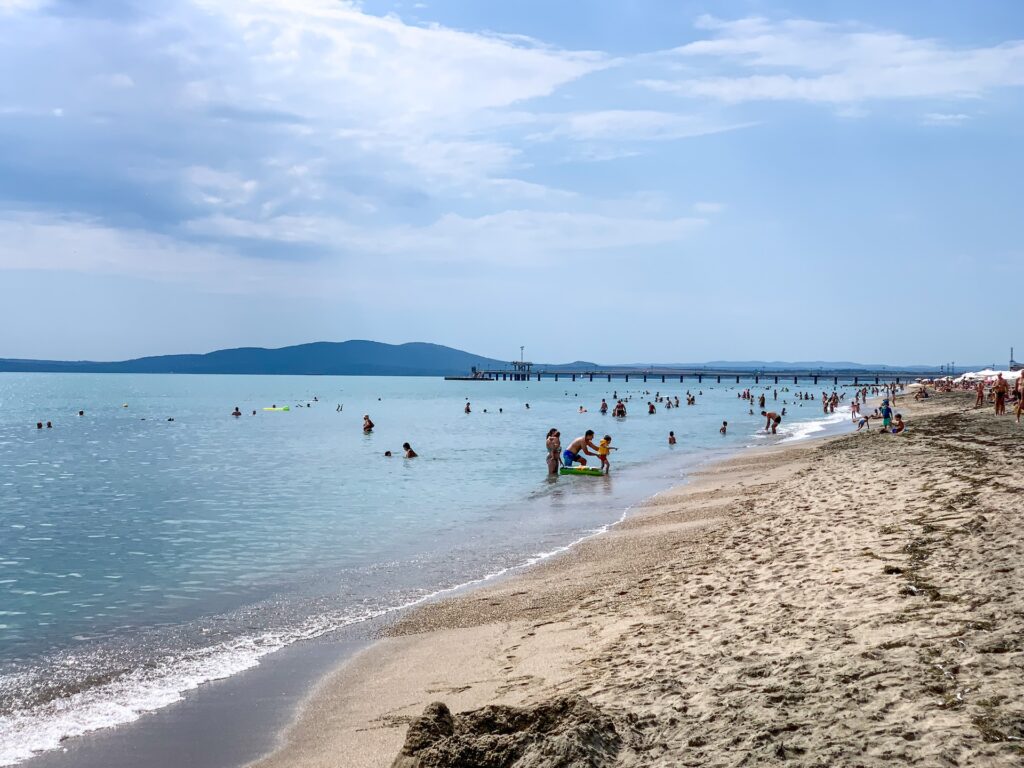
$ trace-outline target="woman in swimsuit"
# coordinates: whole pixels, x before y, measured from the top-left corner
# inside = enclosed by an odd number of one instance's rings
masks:
[[[548,475],[557,475],[559,467],[561,450],[560,439],[560,434],[556,428],[549,429],[546,439],[547,459]]]

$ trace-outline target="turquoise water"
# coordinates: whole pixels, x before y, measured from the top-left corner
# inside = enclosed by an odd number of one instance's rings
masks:
[[[752,443],[799,438],[846,418],[839,414],[823,422],[814,402],[798,408],[786,390],[768,404],[790,409],[778,438],[765,438],[735,386],[622,382],[450,382],[429,378],[5,374],[0,377],[0,765],[17,762],[72,735],[124,722],[179,699],[182,691],[247,668],[274,650],[542,557],[621,518],[628,506],[680,480],[694,463]],[[546,478],[544,435],[552,425],[561,429],[563,445],[589,427],[614,436],[613,475],[600,478]],[[646,413],[655,389],[672,396],[701,391],[696,406]],[[632,393],[629,418],[616,420],[596,412],[601,399]],[[410,441],[421,458],[400,459],[404,441]],[[377,424],[370,436],[361,431],[364,412]],[[723,418],[731,422],[728,436],[717,433]],[[289,412],[262,411],[272,404],[291,407]],[[675,430],[679,445],[667,446],[668,430]],[[36,421],[53,421],[53,429],[36,430]],[[468,397],[474,413],[462,412]],[[229,416],[237,404],[244,416]]]

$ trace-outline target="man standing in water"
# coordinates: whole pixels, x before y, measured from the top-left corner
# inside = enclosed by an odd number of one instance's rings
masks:
[[[587,466],[586,460],[581,454],[589,456],[599,456],[597,452],[598,448],[593,442],[593,438],[595,434],[593,430],[587,430],[584,436],[579,437],[572,441],[563,453],[563,465],[570,468],[577,462],[583,466]]]
[[[760,414],[766,416],[766,424],[765,428],[766,432],[770,428],[772,434],[776,434],[777,427],[781,423],[782,417],[774,412],[767,412],[762,410]]]

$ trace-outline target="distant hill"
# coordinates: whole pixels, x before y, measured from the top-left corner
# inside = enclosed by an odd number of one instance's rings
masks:
[[[436,376],[466,374],[473,366],[490,368],[505,367],[507,362],[487,358],[440,345],[425,343],[412,343],[393,345],[370,341],[354,340],[342,342],[318,342],[275,349],[252,347],[220,350],[204,354],[164,355],[114,362],[25,360],[0,359],[0,371],[37,372],[167,373],[244,374]]]
[[[251,347],[220,350],[204,354],[164,355],[112,362],[0,359],[0,372],[170,373],[241,374],[436,376],[468,374],[472,368],[503,369],[510,367],[508,361],[488,358],[441,345],[418,342],[394,345],[364,340],[351,340],[342,342],[318,342],[274,349]],[[730,370],[877,370],[888,366],[843,362],[714,361],[702,363],[674,363],[600,364],[584,361],[558,364],[537,363],[535,368],[550,371],[639,368],[714,368]],[[935,370],[926,366],[905,366],[904,371]]]

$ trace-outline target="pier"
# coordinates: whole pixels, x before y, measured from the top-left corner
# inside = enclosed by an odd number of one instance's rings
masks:
[[[604,369],[586,369],[574,370],[555,368],[536,368],[532,362],[514,361],[505,369],[473,370],[470,375],[445,377],[446,380],[474,381],[540,381],[545,378],[557,381],[608,381],[617,380],[667,384],[692,382],[698,384],[706,382],[739,384],[748,381],[754,384],[817,385],[823,382],[837,387],[840,383],[855,385],[879,385],[887,383],[901,384],[924,378],[936,378],[944,374],[939,371],[912,371],[888,368],[876,370],[855,369],[771,370],[736,369],[703,367],[699,368],[633,368],[611,367]]]

